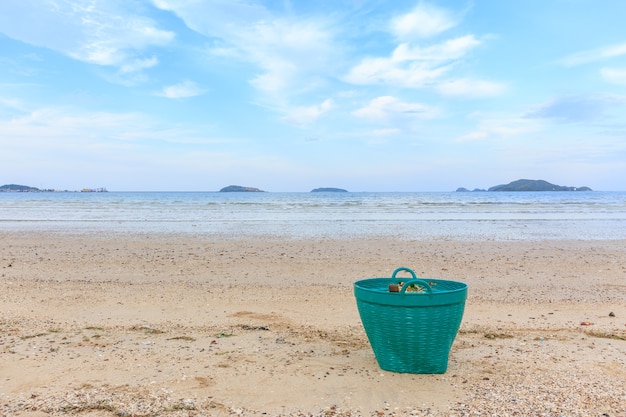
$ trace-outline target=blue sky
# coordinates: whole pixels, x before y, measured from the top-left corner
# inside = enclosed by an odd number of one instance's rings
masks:
[[[58,189],[105,187],[110,190],[213,191],[231,184],[257,187],[269,191],[307,191],[319,187],[339,187],[354,191],[454,191],[457,187],[484,188],[522,178],[546,180],[560,185],[587,186],[597,190],[626,190],[626,28],[626,0],[459,0],[451,1],[359,0],[5,0],[0,3],[0,182]]]

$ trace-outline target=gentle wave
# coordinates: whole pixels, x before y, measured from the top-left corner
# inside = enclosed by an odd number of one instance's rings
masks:
[[[626,239],[626,193],[584,192],[500,193],[493,192],[483,193],[175,193],[150,192],[136,193],[109,192],[105,193],[0,193],[0,229],[14,231],[27,230],[78,233],[175,233],[208,234],[230,237],[261,235],[295,238],[314,237],[335,238],[381,236],[411,239],[526,240],[559,239]]]

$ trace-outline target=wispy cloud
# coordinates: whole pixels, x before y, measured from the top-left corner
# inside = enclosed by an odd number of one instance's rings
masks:
[[[602,78],[608,82],[614,84],[622,85],[626,85],[626,69],[606,68],[602,68],[600,71]]]
[[[420,2],[415,8],[408,13],[393,18],[390,25],[391,32],[401,41],[421,39],[431,37],[441,33],[455,26],[457,23],[451,14],[446,10],[424,2]]]
[[[486,141],[495,141],[538,132],[542,130],[542,125],[539,121],[535,121],[522,117],[518,117],[507,115],[479,115],[473,115],[478,121],[475,129],[457,138],[457,142]]]
[[[4,108],[14,111],[16,110],[22,112],[27,111],[27,107],[22,100],[10,97],[6,97],[0,96],[0,111]],[[0,84],[1,87],[5,85]]]
[[[440,33],[457,24],[447,14],[444,10],[421,3],[413,11],[403,16],[396,17],[392,22],[391,29],[396,36],[401,41],[388,56],[370,57],[363,58],[360,62],[351,68],[343,78],[345,82],[361,85],[386,85],[413,88],[420,88],[432,86],[445,75],[451,71],[456,64],[472,50],[481,45],[481,41],[471,34],[452,38],[424,46],[418,43],[422,38],[432,36]],[[450,88],[446,91],[455,91]]]
[[[386,55],[377,56],[349,55],[350,48],[343,43],[341,35],[345,30],[341,17],[311,13],[300,15],[296,13],[274,13],[270,4],[223,1],[197,2],[166,0],[151,0],[156,7],[174,13],[191,29],[211,40],[208,53],[223,59],[236,59],[253,65],[252,74],[248,81],[261,95],[254,100],[265,108],[278,110],[286,115],[280,119],[290,124],[305,125],[315,122],[320,115],[328,111],[321,106],[295,106],[291,104],[296,96],[340,82],[361,86],[375,85],[412,88],[432,87],[443,95],[481,97],[499,95],[505,88],[496,82],[465,79],[446,81],[445,77],[473,50],[484,43],[473,34],[451,37],[433,42],[423,43],[429,38],[439,35],[460,23],[458,17],[446,9],[422,2],[406,13],[391,18],[385,27],[397,42]],[[172,96],[164,91],[163,96]],[[349,66],[350,59],[354,64]]]
[[[387,128],[385,129],[376,129],[370,132],[372,136],[376,136],[385,137],[399,134],[403,131],[402,130],[397,128]]]
[[[459,79],[446,81],[436,85],[435,89],[443,95],[448,96],[484,97],[497,96],[506,91],[506,84],[482,80],[466,79]]]
[[[0,120],[0,128],[7,136],[21,140],[15,141],[32,147],[34,143],[26,143],[22,141],[33,140],[39,141],[40,144],[46,143],[53,147],[62,148],[80,143],[87,144],[95,137],[110,138],[114,140],[128,134],[126,127],[130,125],[145,126],[147,121],[139,115],[134,113],[93,112],[82,114],[71,109],[51,108],[41,108],[8,120]]]
[[[153,56],[145,59],[140,58],[134,59],[122,64],[120,68],[120,72],[124,74],[128,73],[132,73],[146,69],[151,68],[158,65],[159,61],[157,57]]]
[[[204,94],[206,90],[200,87],[196,83],[187,80],[180,83],[174,85],[163,87],[165,88],[156,95],[172,99],[188,98]]]
[[[571,67],[616,57],[626,55],[626,43],[610,45],[592,49],[586,50],[574,53],[559,60],[560,63],[568,67]]]
[[[282,119],[289,123],[302,126],[308,125],[316,121],[321,116],[336,106],[332,99],[328,99],[319,104],[308,106],[299,106],[292,108],[287,111],[287,115]]]
[[[325,75],[335,49],[330,30],[324,26],[322,22],[314,20],[290,21],[276,20],[270,23],[260,23],[251,31],[243,34],[238,44],[263,71],[251,81],[254,86],[267,92],[285,94],[290,87],[298,91],[306,90],[307,83],[317,83],[316,78]],[[302,85],[298,84],[303,81]]]
[[[395,62],[412,61],[427,61],[436,63],[454,60],[463,57],[467,52],[481,43],[474,35],[466,35],[466,36],[450,39],[434,45],[424,47],[407,43],[401,43],[393,52],[391,58]]]
[[[333,57],[337,56],[337,41],[334,37],[333,27],[325,19],[309,16],[285,15],[277,16],[264,6],[230,1],[202,2],[185,2],[165,0],[152,0],[157,7],[171,11],[181,18],[189,28],[203,35],[220,41],[209,52],[251,63],[258,68],[258,73],[249,80],[252,86],[269,95],[283,96],[305,91],[318,84],[332,67]]]
[[[156,28],[156,23],[147,17],[134,14],[124,2],[100,2],[96,8],[91,1],[82,0],[71,2],[0,2],[0,16],[20,15],[20,19],[1,21],[4,33],[13,38],[29,44],[45,47],[60,52],[77,60],[104,66],[123,66],[136,67],[138,59],[150,62],[151,58],[141,58],[142,51],[151,46],[167,44],[173,40],[174,33]],[[42,24],[42,22],[56,22],[53,24]]]
[[[0,129],[6,136],[14,139],[10,144],[6,144],[5,148],[20,148],[31,154],[44,153],[49,149],[55,149],[55,155],[64,160],[63,155],[81,153],[86,156],[96,150],[111,150],[113,157],[116,151],[122,151],[131,147],[142,146],[158,148],[154,143],[187,144],[197,144],[238,143],[238,139],[209,136],[206,132],[212,129],[212,125],[202,127],[165,123],[145,114],[134,112],[81,111],[74,108],[48,107],[24,112],[18,116],[0,120]]]
[[[357,65],[351,69],[343,79],[348,83],[360,85],[388,85],[401,87],[416,88],[423,87],[430,84],[451,69],[450,65],[434,66],[424,63],[413,61],[409,61],[397,62],[390,58],[365,58]]]
[[[597,95],[582,96],[566,96],[557,98],[549,102],[540,105],[534,110],[526,114],[524,118],[553,119],[561,122],[572,123],[587,122],[602,119],[606,114],[609,109],[615,106],[622,106],[626,104],[626,98],[613,95]]]
[[[176,14],[192,30],[210,37],[225,38],[239,29],[246,30],[255,22],[271,20],[272,15],[264,6],[250,2],[226,0],[215,0],[210,2],[181,0],[152,0],[152,4],[156,7]]]
[[[434,108],[418,103],[412,103],[404,102],[392,96],[381,96],[370,101],[368,105],[354,111],[352,114],[357,117],[371,120],[384,121],[401,118],[418,119],[428,119],[436,117],[438,113]]]

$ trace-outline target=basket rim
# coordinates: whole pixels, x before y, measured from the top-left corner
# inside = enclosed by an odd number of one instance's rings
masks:
[[[409,280],[408,278],[397,278],[381,277],[379,278],[368,278],[355,281],[354,285],[355,287],[365,291],[388,293],[387,284],[394,284],[400,282],[405,282]],[[458,288],[442,290],[434,288],[432,293],[433,295],[457,292],[467,290],[468,284],[461,281],[437,279],[425,277],[418,278],[428,282],[432,282],[438,284],[448,283],[456,285]],[[363,286],[362,283],[371,282],[381,283],[380,287],[375,287],[377,288]],[[416,296],[430,295],[427,293],[412,292],[414,293],[406,293],[407,295]],[[402,293],[389,293],[395,295],[399,295]]]
[[[448,305],[466,302],[468,286],[465,282],[424,278],[426,281],[438,283],[452,283],[459,287],[449,290],[435,290],[431,293],[426,292],[422,293],[414,292],[388,292],[388,283],[397,283],[400,279],[384,278],[370,278],[354,282],[354,294],[358,302],[364,302],[376,304],[403,307],[423,307]],[[359,284],[370,281],[381,285],[374,287],[365,287]]]

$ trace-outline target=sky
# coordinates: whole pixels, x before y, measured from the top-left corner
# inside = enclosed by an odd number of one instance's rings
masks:
[[[354,191],[453,191],[459,188],[486,188],[520,179],[542,179],[559,185],[585,186],[604,191],[626,191],[626,0],[315,0],[1,0],[0,11],[0,183],[64,190],[103,187],[111,191],[215,191],[229,185],[251,186],[267,191],[308,191],[320,187],[336,187]]]

